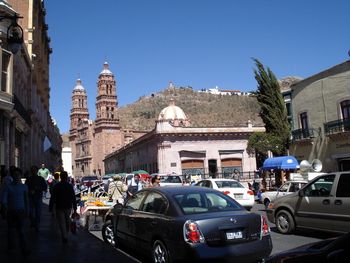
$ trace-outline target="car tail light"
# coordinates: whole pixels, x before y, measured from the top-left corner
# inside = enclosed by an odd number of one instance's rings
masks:
[[[270,234],[270,228],[264,215],[263,217],[261,214],[261,237],[265,236]]]
[[[248,190],[247,193],[249,195],[254,195],[254,192],[252,190]]]
[[[204,241],[204,237],[199,228],[198,224],[194,221],[189,220],[187,221],[186,221],[183,227],[184,240],[188,243],[203,243]]]
[[[230,191],[223,191],[222,193],[226,194],[224,195],[229,195],[230,193]]]

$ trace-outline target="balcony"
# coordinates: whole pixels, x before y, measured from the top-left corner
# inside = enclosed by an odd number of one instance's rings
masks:
[[[317,131],[315,129],[311,128],[309,129],[301,129],[293,130],[292,133],[292,139],[294,142],[299,141],[310,140],[314,138]]]
[[[325,133],[327,136],[335,134],[339,134],[343,133],[350,132],[350,118],[346,118],[348,119],[341,119],[325,123],[324,126]]]

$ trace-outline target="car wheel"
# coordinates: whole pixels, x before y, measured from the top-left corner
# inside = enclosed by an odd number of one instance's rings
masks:
[[[105,222],[102,228],[102,235],[103,239],[106,243],[111,245],[114,246],[115,244],[113,229],[113,225],[111,221],[109,220]]]
[[[171,259],[167,249],[165,245],[162,241],[158,240],[156,240],[153,245],[152,255],[153,257],[153,262],[156,263],[170,263],[171,261]]]
[[[279,232],[283,234],[288,234],[294,231],[295,227],[295,225],[294,220],[292,216],[288,211],[282,210],[278,212],[276,218],[276,226]]]
[[[270,203],[270,200],[269,199],[265,199],[264,202],[265,208],[267,209]]]

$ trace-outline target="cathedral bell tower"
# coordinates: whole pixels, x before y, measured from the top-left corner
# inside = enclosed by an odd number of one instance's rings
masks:
[[[97,87],[96,108],[96,112],[95,129],[97,132],[102,129],[115,130],[120,130],[119,119],[117,113],[117,107],[118,107],[116,91],[116,82],[113,73],[109,70],[109,66],[107,62],[105,62],[104,67],[98,78]]]
[[[103,69],[98,78],[97,85],[96,110],[96,117],[94,125],[94,150],[93,169],[97,175],[104,175],[105,172],[103,159],[109,154],[123,145],[123,134],[120,127],[117,109],[118,107],[116,91],[116,82],[113,73],[109,70],[109,66],[106,61],[103,66]]]
[[[76,80],[76,85],[73,90],[72,97],[72,106],[70,114],[70,134],[71,136],[76,134],[78,126],[81,121],[85,119],[89,119],[89,114],[87,104],[87,96],[86,91],[82,85],[80,79]]]

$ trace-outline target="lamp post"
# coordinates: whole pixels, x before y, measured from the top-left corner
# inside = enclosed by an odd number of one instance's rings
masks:
[[[17,23],[18,18],[24,18],[15,13],[14,15],[0,15],[0,22],[1,22],[5,19],[10,20],[10,24],[7,28],[6,37],[8,46],[11,52],[11,53],[15,54],[21,49],[23,42],[23,31],[22,27]]]

